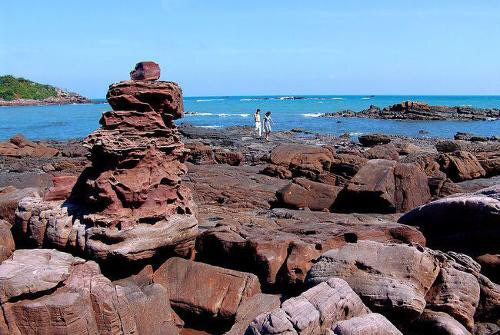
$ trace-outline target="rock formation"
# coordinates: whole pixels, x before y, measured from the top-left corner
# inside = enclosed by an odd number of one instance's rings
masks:
[[[183,116],[182,90],[174,82],[131,80],[111,85],[106,98],[114,111],[105,112],[100,120],[101,128],[88,136],[83,143],[90,151],[91,165],[80,176],[68,201],[43,201],[38,198],[26,198],[20,202],[17,214],[16,231],[26,238],[27,242],[38,247],[51,246],[62,249],[69,249],[100,260],[117,257],[131,261],[150,258],[165,250],[188,256],[197,232],[197,222],[194,215],[195,207],[190,190],[181,184],[181,178],[187,170],[184,164],[186,153],[173,120]]]

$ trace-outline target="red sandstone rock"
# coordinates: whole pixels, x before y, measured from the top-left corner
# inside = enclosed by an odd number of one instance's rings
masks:
[[[20,200],[26,197],[31,197],[39,195],[39,190],[35,188],[16,189],[15,187],[9,186],[4,188],[0,189],[0,219],[6,220],[10,225],[13,225],[15,220],[15,212],[17,207]]]
[[[280,334],[284,335],[289,334],[322,334],[338,322],[343,320],[347,320],[353,317],[365,315],[369,313],[368,309],[343,279],[333,278],[325,282],[320,284],[306,291],[297,297],[288,299],[282,303],[281,308],[275,309],[262,314],[256,317],[249,326],[245,334],[261,335]]]
[[[455,181],[460,181],[478,178],[485,176],[486,172],[483,168],[480,163],[474,155],[466,151],[455,151],[457,152],[441,154],[439,158],[439,162],[441,166],[441,170],[443,170],[451,180]]]
[[[235,271],[174,257],[166,261],[154,274],[153,281],[168,288],[172,306],[191,316],[203,316],[215,320],[229,320],[234,318],[241,303],[260,292],[260,285],[256,276],[248,273]]]
[[[111,85],[107,94],[107,99],[113,110],[118,111],[157,112],[166,119],[168,127],[171,121],[182,117],[184,113],[182,95],[182,91],[176,83],[160,81],[156,82],[146,81],[124,81]]]
[[[15,249],[15,245],[13,237],[11,231],[11,225],[5,221],[0,219],[0,263],[5,260],[9,258]]]
[[[294,181],[278,191],[277,196],[278,201],[276,205],[281,206],[295,208],[308,208],[312,210],[328,210],[333,206],[338,194],[342,189],[341,187],[315,182],[309,180],[304,178],[296,178]]]
[[[403,333],[398,330],[394,325],[381,314],[371,313],[366,315],[352,318],[344,321],[341,321],[334,325],[332,329],[334,335],[402,335]]]
[[[309,272],[307,281],[311,284],[316,284],[327,280],[333,277],[343,278],[365,302],[370,309],[396,319],[410,320],[419,317],[426,305],[425,296],[439,273],[439,265],[432,254],[423,248],[399,244],[385,244],[369,241],[360,241],[356,243],[350,243],[339,249],[327,251],[313,266]]]
[[[19,157],[52,157],[57,155],[60,153],[57,149],[38,144],[28,140],[21,135],[14,135],[8,142],[0,142],[0,156]]]
[[[394,145],[389,143],[389,144],[376,145],[365,152],[364,153],[365,157],[369,159],[378,159],[397,160],[399,159],[399,155],[398,151]]]
[[[401,164],[394,161],[384,160],[369,160],[351,180],[339,197],[336,207],[346,211],[375,212],[383,213],[392,212],[404,212],[428,201],[431,197],[426,175],[416,166],[412,164]]]
[[[500,283],[500,254],[485,254],[480,256],[475,259],[481,266],[481,272],[485,274],[489,278],[495,282]]]
[[[493,253],[499,253],[498,237],[500,233],[500,186],[496,185],[470,194],[463,194],[444,198],[416,208],[402,216],[399,220],[400,223],[419,227],[426,237],[430,247],[476,254]]]
[[[73,189],[71,198],[64,202],[45,202],[35,198],[23,200],[19,205],[17,231],[35,246],[49,245],[78,252],[102,260],[118,258],[134,261],[150,258],[165,250],[185,257],[190,254],[197,233],[196,208],[190,190],[180,183],[187,170],[184,164],[186,152],[177,129],[171,120],[183,116],[182,91],[177,84],[170,82],[138,81],[124,81],[110,86],[107,97],[114,111],[104,113],[100,121],[102,127],[88,136],[83,143],[90,151],[91,166],[85,169]],[[53,188],[46,199],[62,198]]]
[[[390,142],[391,140],[389,136],[382,134],[367,134],[365,135],[360,135],[358,139],[360,143],[364,146],[369,146],[369,147],[382,144],[386,144]]]
[[[56,176],[52,179],[53,185],[44,195],[43,199],[47,201],[60,200],[64,200],[68,198],[76,182],[77,178],[76,176],[68,175],[64,175],[60,176]]]
[[[0,333],[7,334],[133,334],[137,332],[135,321],[132,312],[133,307],[124,295],[115,289],[114,285],[100,273],[99,266],[92,261],[86,262],[82,259],[54,250],[39,249],[35,250],[16,250],[11,259],[4,261],[0,266],[0,306],[3,312],[0,318]]]
[[[461,324],[456,320],[449,315],[443,312],[439,312],[426,309],[418,319],[414,321],[410,327],[414,332],[418,332],[422,334],[441,334],[464,335],[470,335],[471,333]]]
[[[135,69],[129,73],[132,80],[143,80],[154,81],[160,79],[160,68],[158,64],[154,62],[150,61],[144,61],[136,64]]]

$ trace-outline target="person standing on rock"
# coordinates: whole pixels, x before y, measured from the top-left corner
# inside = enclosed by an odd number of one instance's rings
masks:
[[[255,129],[256,133],[259,138],[262,137],[262,127],[260,115],[260,109],[257,109],[254,115],[255,123]]]
[[[274,123],[272,120],[270,111],[269,111],[265,113],[263,124],[264,122],[264,128],[265,140],[268,141],[269,141],[269,136],[271,132],[271,123],[275,124]]]

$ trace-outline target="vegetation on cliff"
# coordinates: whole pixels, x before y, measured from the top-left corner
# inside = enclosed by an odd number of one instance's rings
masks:
[[[55,87],[48,85],[41,84],[22,78],[17,78],[11,75],[6,75],[4,76],[0,76],[0,99],[8,101],[19,99],[27,99],[42,100],[51,97],[55,97],[58,95],[57,90]]]

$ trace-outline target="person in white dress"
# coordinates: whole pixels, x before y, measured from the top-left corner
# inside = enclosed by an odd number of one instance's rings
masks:
[[[255,131],[258,137],[262,137],[262,127],[260,115],[260,109],[257,109],[254,115],[255,123]]]

